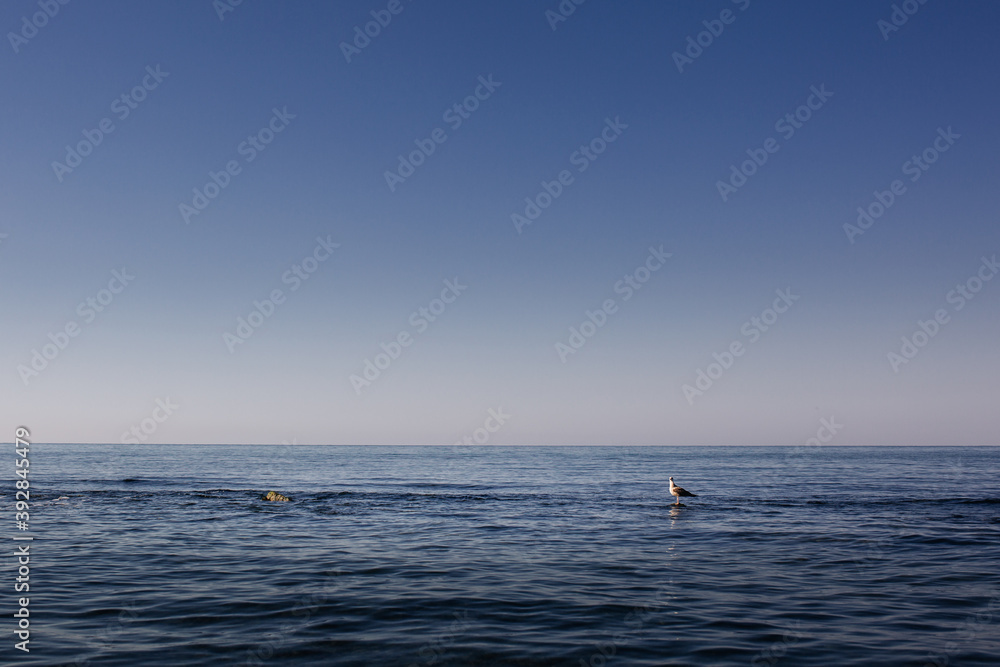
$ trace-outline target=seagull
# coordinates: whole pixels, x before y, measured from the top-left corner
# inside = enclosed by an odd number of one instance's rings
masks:
[[[680,487],[674,484],[673,477],[669,477],[670,489],[671,494],[677,497],[677,500],[675,504],[680,504],[680,497],[697,497],[696,494],[691,493]]]

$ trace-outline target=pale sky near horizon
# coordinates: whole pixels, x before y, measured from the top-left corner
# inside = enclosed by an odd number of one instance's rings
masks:
[[[389,444],[653,444],[802,444],[821,435],[828,444],[999,444],[1000,268],[997,42],[1000,8],[996,3],[683,1],[462,3],[455,0],[244,3],[13,0],[0,7],[0,72],[6,85],[0,134],[0,305],[6,318],[0,352],[0,397],[7,436],[23,423],[38,442]]]

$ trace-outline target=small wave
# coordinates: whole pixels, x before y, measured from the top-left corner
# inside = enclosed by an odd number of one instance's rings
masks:
[[[348,496],[359,495],[355,492],[351,491],[333,491],[329,492],[321,492],[312,496],[312,499],[319,500],[324,500]]]

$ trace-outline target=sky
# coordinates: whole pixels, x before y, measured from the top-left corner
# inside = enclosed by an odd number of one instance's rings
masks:
[[[1,46],[0,201],[0,403],[6,432],[24,424],[37,442],[317,444],[914,444],[998,444],[1000,266],[997,41],[1000,5],[989,2],[762,2],[758,0],[429,2],[425,0],[96,2],[12,0],[0,7]]]

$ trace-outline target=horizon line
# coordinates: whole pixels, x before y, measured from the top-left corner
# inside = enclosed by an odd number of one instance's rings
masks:
[[[31,442],[29,446],[46,445],[98,445],[150,447],[195,446],[296,447],[453,447],[486,448],[519,447],[803,447],[811,449],[845,447],[1000,447],[1000,444],[883,444],[823,444],[819,445],[774,443],[770,444],[628,444],[555,444],[537,443],[533,444],[513,443],[508,444],[420,443],[399,444],[395,443],[340,444],[330,443],[313,444],[299,443],[190,443],[186,442],[172,443],[119,443],[91,441],[87,442]],[[15,444],[13,441],[5,444]]]

